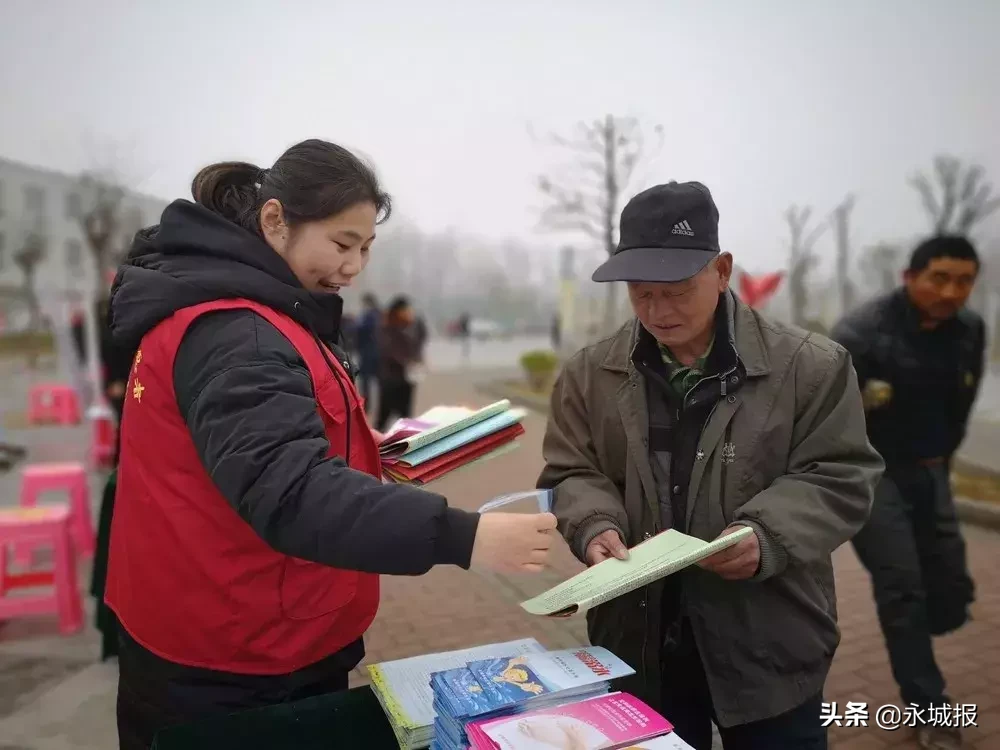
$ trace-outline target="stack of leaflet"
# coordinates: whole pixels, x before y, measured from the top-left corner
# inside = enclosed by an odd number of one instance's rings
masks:
[[[524,410],[512,409],[509,401],[503,400],[478,410],[461,407],[436,407],[414,419],[400,419],[386,435],[380,445],[384,476],[392,482],[420,485],[426,484],[475,461],[491,458],[516,447],[515,440],[525,432],[521,424],[525,414]]]
[[[634,674],[634,670],[605,648],[597,647],[581,647],[572,649],[539,653],[518,654],[472,662],[463,667],[433,674],[430,682],[434,697],[435,720],[433,750],[462,750],[468,747],[467,725],[471,722],[513,715],[529,710],[552,707],[607,693],[610,688],[609,681]]]
[[[545,650],[534,638],[491,644],[455,651],[417,656],[368,666],[372,689],[384,711],[402,750],[413,750],[427,747],[432,740],[434,719],[433,698],[430,683],[432,673],[462,666],[471,661],[500,657],[505,655],[541,652]]]
[[[516,716],[479,720],[468,724],[469,750],[535,750],[542,747],[569,748],[580,750],[694,750],[674,733],[670,723],[643,702],[626,693],[614,692],[567,704],[534,710]]]

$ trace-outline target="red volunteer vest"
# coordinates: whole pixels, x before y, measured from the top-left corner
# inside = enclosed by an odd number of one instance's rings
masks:
[[[174,360],[182,338],[194,319],[210,311],[248,308],[270,322],[291,342],[308,367],[333,455],[344,456],[347,419],[351,425],[351,467],[381,477],[380,457],[359,397],[335,355],[330,357],[348,394],[348,404],[315,339],[304,327],[274,310],[246,300],[224,300],[182,309],[147,333],[136,356],[129,381],[121,433],[122,444],[105,598],[131,636],[148,650],[169,661],[195,667],[244,674],[284,674],[322,660],[362,636],[373,620],[379,604],[378,575],[331,568],[280,554],[267,545],[224,499],[203,467],[177,404],[173,384]]]

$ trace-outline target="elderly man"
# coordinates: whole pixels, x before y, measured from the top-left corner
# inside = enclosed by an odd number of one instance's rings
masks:
[[[707,188],[699,183],[672,183],[648,189],[631,200],[621,215],[619,248],[592,276],[598,282],[626,281],[635,318],[611,337],[579,352],[565,365],[553,393],[539,487],[555,488],[555,509],[561,532],[582,561],[593,565],[670,527],[708,541],[746,525],[756,533],[701,564],[604,604],[587,614],[591,642],[611,649],[637,669],[637,675],[622,686],[656,705],[676,725],[678,735],[699,749],[712,747],[711,722],[717,723],[726,748],[826,748],[826,731],[822,727],[822,689],[839,639],[831,553],[866,522],[883,463],[868,441],[857,377],[845,349],[825,338],[767,320],[742,303],[729,289],[733,258],[718,247],[718,211]]]

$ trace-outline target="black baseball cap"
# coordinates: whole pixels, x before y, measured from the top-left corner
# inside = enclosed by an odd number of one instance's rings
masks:
[[[670,183],[650,188],[634,196],[622,211],[620,222],[620,241],[612,256],[596,269],[591,279],[596,282],[626,281],[667,283],[686,280],[695,275],[720,253],[718,234],[719,213],[708,188],[699,182]]]

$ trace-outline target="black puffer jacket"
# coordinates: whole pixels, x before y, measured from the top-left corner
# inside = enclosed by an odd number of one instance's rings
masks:
[[[971,409],[979,388],[984,366],[985,328],[982,317],[965,308],[954,318],[932,329],[921,329],[919,315],[903,288],[875,299],[853,311],[838,323],[830,336],[850,352],[862,390],[870,379],[883,381],[891,385],[892,393],[889,402],[867,413],[869,438],[890,468],[912,464],[922,459],[952,456],[964,438]]]
[[[469,566],[479,515],[447,507],[445,498],[422,490],[390,484],[347,467],[341,457],[327,458],[329,448],[306,366],[288,340],[264,319],[247,310],[213,312],[198,319],[185,335],[175,359],[174,380],[179,410],[185,419],[204,466],[223,496],[267,543],[284,554],[340,568],[387,574],[421,574],[437,563]],[[338,340],[342,303],[340,296],[309,293],[301,286],[285,262],[261,239],[191,201],[176,201],[165,209],[160,225],[140,233],[112,289],[110,326],[117,343],[133,352],[146,333],[177,310],[216,299],[247,298],[284,313],[311,330],[346,361],[342,352],[331,345]]]

